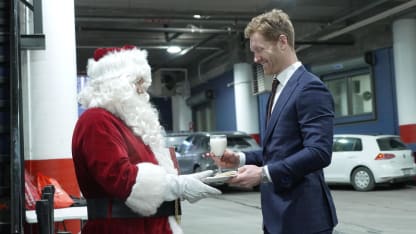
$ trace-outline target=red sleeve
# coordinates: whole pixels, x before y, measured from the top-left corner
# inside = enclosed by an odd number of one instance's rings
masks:
[[[108,195],[122,199],[126,199],[130,193],[133,185],[135,182],[138,170],[137,166],[129,161],[128,154],[128,147],[123,132],[124,129],[119,126],[121,122],[117,121],[108,114],[106,115],[101,114],[91,116],[82,120],[77,124],[82,126],[78,132],[79,152],[82,156],[81,160],[85,167],[84,169],[88,171],[85,177],[89,176],[93,178],[85,178],[93,184],[97,183]]]

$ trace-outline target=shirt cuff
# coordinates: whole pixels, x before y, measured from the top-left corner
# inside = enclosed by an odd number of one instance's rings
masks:
[[[239,167],[244,166],[246,161],[246,157],[245,153],[241,152],[237,152],[237,153],[239,156]]]
[[[271,178],[268,168],[268,166],[266,165],[263,166],[264,170],[264,171],[266,175],[268,182],[272,182]]]

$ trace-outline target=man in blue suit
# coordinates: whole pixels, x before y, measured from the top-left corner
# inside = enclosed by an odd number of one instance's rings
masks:
[[[240,166],[237,176],[228,181],[231,184],[248,187],[260,185],[264,233],[277,234],[330,234],[337,223],[336,211],[330,191],[324,180],[323,168],[329,165],[331,161],[333,138],[333,99],[329,91],[320,79],[307,71],[298,59],[294,47],[294,28],[287,14],[280,10],[276,9],[253,18],[245,30],[245,35],[250,41],[250,49],[254,54],[254,62],[261,64],[265,74],[273,75],[274,83],[272,93],[269,99],[270,112],[267,116],[262,150],[250,152],[234,152],[226,150],[222,158],[215,161],[220,167],[231,168]]]

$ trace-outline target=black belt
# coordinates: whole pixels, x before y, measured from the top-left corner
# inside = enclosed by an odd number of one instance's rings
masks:
[[[167,202],[163,202],[154,215],[148,216],[144,216],[131,210],[128,206],[125,205],[124,201],[114,199],[100,198],[93,199],[87,199],[87,203],[88,217],[89,220],[95,219],[112,218],[133,218],[156,217],[179,216],[181,213],[181,209],[180,205],[179,200],[171,201]]]

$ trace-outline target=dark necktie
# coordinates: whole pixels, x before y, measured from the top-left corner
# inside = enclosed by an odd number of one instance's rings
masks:
[[[268,103],[267,115],[266,122],[268,122],[271,115],[273,104],[277,88],[279,84],[280,83],[278,79],[274,78],[272,84],[272,88]]]

